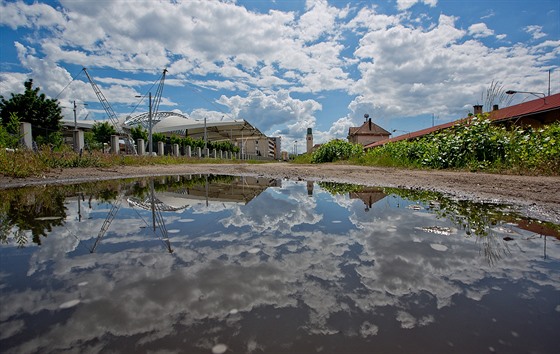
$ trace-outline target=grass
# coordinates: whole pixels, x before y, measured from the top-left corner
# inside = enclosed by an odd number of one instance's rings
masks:
[[[7,177],[20,178],[38,176],[52,169],[90,167],[135,166],[168,165],[189,164],[196,164],[211,163],[215,164],[226,163],[261,163],[265,161],[248,160],[226,159],[195,158],[166,156],[152,156],[120,155],[106,154],[99,152],[85,153],[81,156],[70,149],[64,149],[61,151],[51,151],[50,149],[44,148],[37,152],[26,150],[7,151],[4,149],[0,149],[0,174]]]

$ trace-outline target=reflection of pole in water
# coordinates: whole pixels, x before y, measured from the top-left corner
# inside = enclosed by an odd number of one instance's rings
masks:
[[[153,230],[155,233],[156,227],[155,206],[155,202],[154,185],[154,180],[152,179],[150,179],[151,202],[151,206],[153,225]]]
[[[307,193],[309,197],[312,197],[313,195],[313,188],[314,186],[312,181],[307,181]]]
[[[545,235],[543,235],[544,239],[544,251],[543,258],[545,259],[547,258],[546,249],[546,242],[547,236]]]
[[[80,200],[83,196],[80,192],[78,195],[78,220],[80,223],[82,219],[81,208],[81,200]]]
[[[209,190],[208,179],[208,175],[205,175],[205,191],[206,203],[206,207],[210,206],[209,205]]]
[[[156,222],[160,231],[162,240],[166,245],[169,253],[173,253],[169,239],[168,233],[165,224],[163,216],[160,209],[155,207],[155,198],[154,185],[154,181],[152,178],[150,181],[151,199],[150,197],[151,205],[152,216],[153,226],[153,231],[157,238],[156,226]]]

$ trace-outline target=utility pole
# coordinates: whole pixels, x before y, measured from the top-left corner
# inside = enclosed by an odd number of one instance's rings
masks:
[[[152,131],[152,101],[151,90],[149,93],[149,111],[148,115],[149,129],[148,135],[149,145],[149,156],[153,156],[153,150]]]
[[[207,148],[207,119],[205,116],[204,121],[204,144],[205,144],[204,146],[206,150]]]
[[[73,103],[73,107],[74,121],[74,130],[77,130],[77,121],[76,106],[76,102],[74,99]]]

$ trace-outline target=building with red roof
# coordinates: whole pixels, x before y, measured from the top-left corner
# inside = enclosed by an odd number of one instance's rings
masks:
[[[365,146],[369,144],[375,143],[389,138],[390,134],[389,132],[376,124],[372,122],[371,118],[366,114],[365,116],[366,120],[361,126],[357,127],[350,127],[349,132],[347,138],[350,143],[357,144],[361,144]]]

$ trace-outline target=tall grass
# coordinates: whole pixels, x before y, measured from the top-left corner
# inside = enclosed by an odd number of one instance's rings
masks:
[[[0,175],[9,177],[22,178],[33,176],[38,176],[50,170],[55,169],[86,167],[136,166],[161,165],[172,165],[190,163],[233,163],[237,162],[250,163],[260,163],[256,161],[221,159],[177,157],[173,156],[152,156],[122,155],[106,154],[98,151],[86,152],[81,155],[68,148],[63,148],[58,151],[53,151],[46,147],[36,152],[24,149],[9,151],[5,149],[0,149]]]
[[[353,163],[365,165],[410,167],[440,169],[467,169],[473,171],[504,172],[528,174],[560,175],[560,126],[559,122],[537,129],[529,127],[518,127],[508,128],[493,124],[484,117],[475,117],[444,131],[434,133],[412,141],[401,141],[387,144],[381,147],[372,149],[360,156],[352,159]]]

